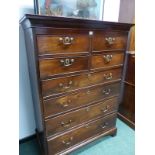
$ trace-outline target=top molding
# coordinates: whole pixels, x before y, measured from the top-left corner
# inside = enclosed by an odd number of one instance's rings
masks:
[[[127,23],[109,22],[105,21],[91,20],[85,19],[71,18],[65,17],[47,16],[39,15],[29,14],[25,14],[23,18],[20,21],[20,23],[24,29],[36,27],[49,27],[66,28],[84,28],[91,29],[110,29],[122,31],[129,31],[130,29],[134,24]]]

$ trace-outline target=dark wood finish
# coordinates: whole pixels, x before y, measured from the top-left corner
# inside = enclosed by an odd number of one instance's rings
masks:
[[[135,24],[124,23],[100,21],[95,20],[81,19],[58,17],[52,16],[48,16],[27,14],[20,20],[20,24],[21,22],[24,29],[31,28],[38,28],[43,27],[47,29],[50,28],[54,27],[55,28],[77,28],[86,29],[84,28],[91,29],[101,29],[106,30],[129,31],[132,25],[134,25]]]
[[[106,136],[110,136],[114,137],[115,136],[117,132],[117,128],[115,127],[113,128],[108,130],[103,132],[104,133],[99,133],[94,136],[93,136],[89,138],[84,141],[81,141],[83,142],[76,144],[78,145],[74,145],[74,146],[69,148],[64,151],[66,152],[61,152],[60,154],[63,155],[65,155],[75,150],[76,149],[77,149],[94,141],[100,138],[100,139]],[[58,155],[59,153],[57,154]]]
[[[116,80],[121,79],[122,72],[122,68],[114,68],[116,69],[111,69],[106,71],[92,72],[86,73],[82,73],[80,76],[79,74],[77,75],[62,77],[49,79],[47,80],[43,80],[41,81],[42,85],[42,93],[44,98],[49,97],[47,96],[52,96],[52,95],[64,93],[72,91],[72,90],[81,89],[85,87],[97,84],[104,83],[111,81],[112,81]]]
[[[85,122],[92,120],[98,117],[104,116],[110,113],[118,111],[117,110],[118,104],[118,99],[119,98],[115,97],[108,100],[102,101],[94,105],[89,106],[84,108],[73,111],[70,112],[63,115],[60,115],[54,118],[53,118],[46,120],[46,130],[47,136],[52,136],[55,134],[59,134],[59,132],[62,132],[81,124],[85,124]]]
[[[124,94],[123,103],[120,105],[119,112],[133,122],[135,122],[135,105],[134,107],[135,99],[135,94],[134,96],[135,92],[135,88],[133,86],[126,84],[125,83]]]
[[[109,54],[96,55],[92,56],[91,67],[93,69],[103,68],[115,66],[119,66],[123,64],[124,60],[124,53],[109,53],[111,54],[107,53]],[[110,55],[109,62],[107,62],[107,60]]]
[[[124,90],[123,99],[121,103],[119,108],[119,112],[118,114],[119,118],[129,125],[130,127],[135,128],[135,54],[133,52],[129,52],[127,55],[127,67],[125,79],[124,84]]]
[[[69,132],[61,136],[59,136],[55,138],[51,139],[48,140],[48,146],[50,155],[51,154],[55,154],[61,151],[70,148],[68,147],[72,147],[77,144],[88,139],[95,136],[96,135],[100,133],[102,133],[110,129],[114,128],[116,121],[116,114],[113,115],[110,115],[106,117],[102,118],[87,124],[83,125],[83,126]]]
[[[118,118],[124,122],[133,129],[135,129],[135,123],[129,119],[119,112],[118,113]]]
[[[89,31],[91,30],[87,29],[84,29],[79,27],[75,28],[71,28],[67,27],[65,28],[62,24],[62,26],[58,28],[59,27],[55,28],[57,27],[35,27],[35,29],[37,37],[40,36],[65,36],[65,37],[69,35],[71,38],[71,36],[78,37],[79,35],[82,36],[87,37],[85,36],[89,37],[89,38],[86,39],[90,39],[90,38]],[[83,46],[82,48],[84,48]]]
[[[60,114],[61,113],[65,112],[74,108],[74,109],[79,107],[84,106],[91,104],[95,101],[98,101],[108,97],[115,96],[119,95],[120,89],[120,83],[116,83],[114,84],[97,86],[89,88],[82,90],[79,94],[78,92],[62,97],[60,97],[44,100],[44,116],[46,117]]]
[[[50,77],[52,75],[67,73],[76,72],[81,71],[88,70],[88,57],[60,57],[62,58],[57,58],[53,59],[55,58],[41,59],[39,60],[40,72],[40,77],[43,79]],[[65,66],[65,61],[69,61],[70,65],[68,67],[67,65]],[[71,61],[73,60],[74,62]],[[63,61],[64,61],[64,62],[60,62]]]
[[[71,52],[78,53],[83,52],[88,53],[89,51],[89,35],[77,34],[69,34],[71,33],[67,31],[66,30],[64,34],[64,32],[60,35],[39,35],[37,36],[38,46],[39,53],[40,55],[45,54],[65,53],[73,53]],[[65,44],[65,39],[67,40],[68,38],[69,43],[67,44]],[[74,40],[70,41],[70,38]],[[63,39],[61,42],[60,39]]]
[[[127,69],[125,80],[127,82],[133,85],[135,85],[135,54],[128,54],[128,58]]]
[[[72,151],[97,139],[107,135],[115,136],[117,130],[115,126],[116,120],[117,107],[120,99],[120,92],[123,77],[122,76],[122,68],[124,64],[124,57],[127,41],[128,33],[132,24],[115,23],[91,20],[77,19],[58,17],[31,15],[25,15],[20,21],[24,30],[27,50],[29,70],[34,105],[38,139],[42,144],[45,155],[63,154],[67,154]]]
[[[126,48],[127,40],[128,32],[124,32],[110,31],[95,31],[93,41],[93,52],[101,51],[105,51],[120,50],[125,50]],[[109,41],[107,40],[111,38],[115,40],[110,41],[110,39],[109,42],[107,42]]]

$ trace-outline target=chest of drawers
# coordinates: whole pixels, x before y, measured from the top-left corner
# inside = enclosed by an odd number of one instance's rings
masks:
[[[63,154],[67,154],[72,151],[103,136],[110,135],[114,136],[116,133],[116,122],[117,112],[120,96],[124,63],[124,58],[127,44],[129,28],[133,25],[127,24],[106,22],[58,17],[40,16],[27,14],[20,21],[24,30],[28,61],[29,72],[34,106],[36,123],[38,138],[43,146],[44,154],[48,155]]]

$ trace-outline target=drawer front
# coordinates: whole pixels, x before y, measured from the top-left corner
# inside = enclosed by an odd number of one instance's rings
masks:
[[[95,121],[91,122],[88,124],[86,124],[79,128],[71,131],[63,135],[53,139],[48,140],[48,147],[49,153],[50,155],[55,154],[71,147],[81,142],[97,135],[103,133],[108,130],[114,128],[116,123],[116,114],[112,114],[114,115],[110,115],[104,118],[99,119]]]
[[[49,136],[53,135],[57,133],[62,132],[66,130],[82,123],[86,122],[95,118],[100,117],[112,112],[116,111],[117,109],[118,103],[117,105],[118,99],[117,97],[104,101],[97,103],[99,104],[92,105],[82,109],[67,113],[68,114],[61,115],[57,117],[53,118],[50,119],[45,121],[46,127],[46,135]]]
[[[92,56],[91,67],[92,69],[97,68],[102,68],[111,67],[119,65],[122,65],[124,61],[124,53],[118,53],[116,54],[110,54],[96,55]]]
[[[128,33],[126,32],[110,32],[98,31],[94,33],[93,46],[93,52],[103,51],[112,50],[126,50],[127,39]]]
[[[51,54],[64,53],[68,53],[87,52],[88,54],[89,50],[89,35],[74,35],[76,34],[70,35],[72,34],[68,35],[67,36],[67,32],[66,35],[43,35],[37,36],[38,50],[40,55],[45,54]]]
[[[80,71],[88,70],[88,57],[67,57],[69,58],[64,58],[42,59],[39,60],[40,72],[40,77],[43,78],[50,77],[52,75],[68,73]]]
[[[120,83],[114,83],[112,84],[107,85],[103,85],[96,87],[91,87],[90,89],[86,89],[78,93],[78,92],[71,94],[67,96],[57,98],[53,99],[44,100],[44,116],[46,117],[55,115],[59,113],[62,113],[75,108],[87,105],[98,100],[101,100],[107,97],[112,97],[110,96],[118,95],[120,91]]]
[[[101,83],[108,82],[114,80],[120,79],[121,78],[122,68],[115,68],[117,69],[112,69],[107,71],[97,72],[95,73],[83,74],[75,76],[65,77],[58,78],[56,79],[44,80],[40,83],[42,83],[42,93],[44,97],[59,93],[68,92],[72,90],[78,89],[80,88],[89,86]]]

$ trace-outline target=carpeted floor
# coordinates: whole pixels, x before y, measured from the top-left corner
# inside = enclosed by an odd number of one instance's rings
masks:
[[[121,121],[118,118],[117,121],[117,128],[118,128],[117,132],[117,136],[114,137],[108,136],[95,141],[71,153],[70,155],[134,155],[135,143],[135,134],[134,130],[133,130]],[[19,155],[40,155],[39,151],[40,152],[36,139],[35,139],[28,142],[21,144],[20,143],[19,151]]]

